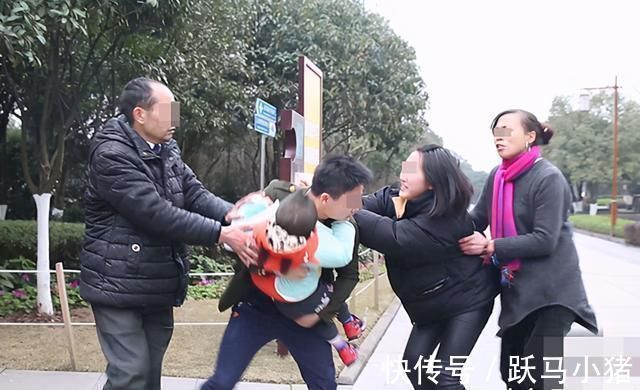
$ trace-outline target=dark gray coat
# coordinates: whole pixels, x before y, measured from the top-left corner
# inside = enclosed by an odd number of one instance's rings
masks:
[[[95,135],[90,151],[86,194],[85,239],[81,256],[81,296],[92,304],[129,308],[179,305],[184,301],[188,280],[187,275],[189,267],[186,244],[212,246],[218,241],[222,221],[232,205],[208,192],[197,179],[192,170],[182,161],[178,147],[174,139],[163,145],[160,155],[154,153],[146,142],[120,117],[108,121],[100,132]]]
[[[496,257],[501,260],[521,258],[521,269],[516,272],[512,287],[504,287],[501,292],[501,302],[502,308],[499,320],[499,336],[537,309],[553,305],[561,305],[575,312],[577,316],[577,322],[591,331],[597,334],[597,325],[595,315],[588,302],[581,275],[578,256],[572,237],[572,229],[568,219],[571,202],[570,189],[566,180],[558,168],[545,159],[541,159],[533,167],[514,182],[514,215],[518,236],[498,239],[495,240]],[[483,232],[491,222],[492,186],[497,167],[490,174],[477,204],[471,213],[478,230]]]

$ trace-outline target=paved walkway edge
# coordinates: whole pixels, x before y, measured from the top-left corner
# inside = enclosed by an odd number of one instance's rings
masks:
[[[593,232],[586,230],[580,229],[573,227],[574,232],[593,237],[620,244],[630,247],[636,247],[634,246],[626,243],[624,239],[617,237],[613,237],[609,235]]]
[[[336,380],[339,385],[353,385],[364,368],[368,360],[375,350],[376,347],[386,332],[401,306],[400,300],[396,297],[394,299],[379,319],[374,327],[359,348],[359,358],[357,362],[350,366],[343,369]]]

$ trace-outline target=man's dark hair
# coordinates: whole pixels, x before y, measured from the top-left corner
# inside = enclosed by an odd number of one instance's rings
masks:
[[[133,124],[133,111],[135,107],[141,107],[148,110],[155,102],[153,95],[153,83],[163,85],[163,84],[157,81],[143,77],[139,77],[128,82],[123,89],[119,99],[118,109],[121,114],[124,114],[129,124]]]
[[[313,178],[311,187],[311,191],[315,197],[327,192],[334,200],[361,185],[366,187],[372,180],[372,173],[368,168],[358,161],[350,157],[336,154],[327,156],[316,168]]]
[[[276,211],[275,220],[276,224],[285,230],[291,235],[309,237],[314,229],[318,219],[315,205],[311,199],[305,195],[304,191],[298,191],[284,198]]]
[[[434,204],[432,208],[429,212],[430,216],[438,217],[442,216],[457,215],[466,212],[473,194],[473,188],[468,178],[462,171],[459,160],[446,149],[437,145],[425,145],[416,150],[422,154],[422,171],[427,182],[433,187],[434,197]]]

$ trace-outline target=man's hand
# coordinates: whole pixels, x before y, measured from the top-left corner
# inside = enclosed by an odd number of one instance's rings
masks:
[[[240,259],[247,267],[257,264],[257,250],[255,240],[253,235],[233,226],[222,226],[219,238],[219,243],[226,244],[238,255]]]
[[[463,238],[459,240],[459,245],[464,254],[469,255],[486,255],[488,246],[491,241],[481,234],[481,233],[476,231],[471,235]],[[489,253],[490,256],[493,253]]]

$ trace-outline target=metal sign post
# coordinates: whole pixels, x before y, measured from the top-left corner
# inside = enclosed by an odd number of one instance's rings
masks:
[[[254,120],[254,130],[261,134],[260,171],[260,188],[265,189],[265,171],[266,149],[266,136],[275,137],[276,132],[277,112],[277,108],[263,100],[258,98],[256,102]]]

